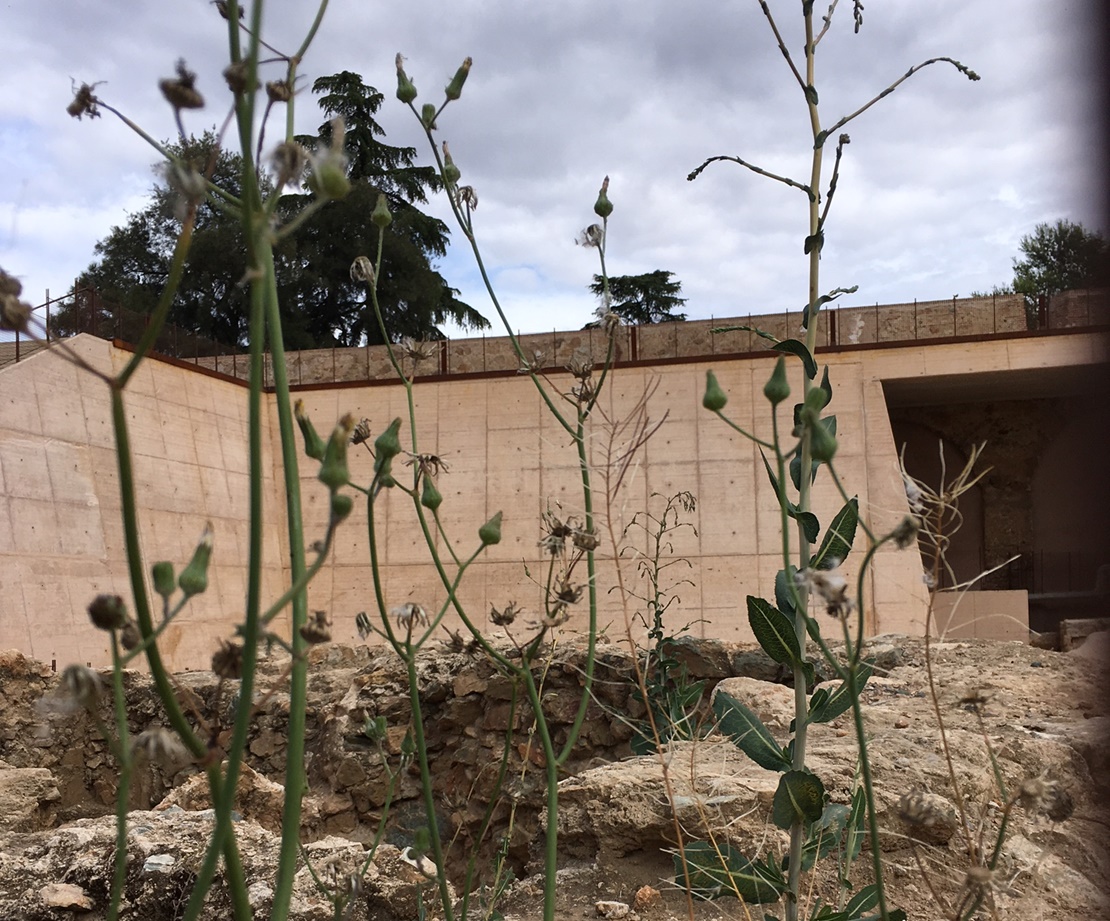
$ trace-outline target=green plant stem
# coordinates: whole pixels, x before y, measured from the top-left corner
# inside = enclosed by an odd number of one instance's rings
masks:
[[[302,800],[305,790],[304,752],[307,699],[307,643],[300,632],[307,619],[307,578],[297,449],[297,435],[292,413],[272,253],[268,244],[261,247],[265,268],[265,287],[263,291],[275,389],[285,487],[291,581],[300,586],[291,599],[291,646],[290,695],[286,750],[285,795],[283,805],[281,844],[270,921],[283,921],[288,916],[297,864]],[[315,569],[319,568],[324,557],[322,553]],[[333,528],[329,526],[329,543]]]
[[[113,667],[112,672],[113,701],[117,738],[114,746],[118,762],[119,771],[116,804],[116,839],[113,872],[109,898],[108,921],[116,921],[118,914],[127,872],[127,819],[129,802],[130,784],[134,760],[130,747],[126,705],[118,633],[113,632],[111,637]]]
[[[413,738],[421,779],[421,788],[425,811],[428,822],[433,856],[436,866],[436,877],[445,921],[454,921],[453,905],[447,881],[444,851],[438,825],[424,730],[418,678],[414,655],[411,648],[405,657],[411,709],[412,713]]]
[[[525,691],[535,718],[536,732],[539,737],[545,760],[546,814],[544,861],[544,890],[543,913],[544,921],[554,921],[556,904],[556,875],[558,867],[558,771],[559,765],[549,727],[543,715],[542,702],[534,677],[527,666],[521,670],[525,683]]]

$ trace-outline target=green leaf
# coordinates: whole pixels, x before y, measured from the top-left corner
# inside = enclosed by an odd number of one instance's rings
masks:
[[[848,918],[858,918],[862,912],[870,910],[878,905],[879,900],[877,884],[871,884],[859,890],[845,906],[844,912]]]
[[[851,698],[849,694],[847,682],[841,682],[829,695],[822,708],[818,711],[811,709],[808,722],[813,723],[827,723],[841,715],[851,707]],[[856,680],[860,692],[873,672],[873,667],[871,661],[864,661],[859,664]]]
[[[810,560],[810,568],[822,570],[833,569],[843,561],[851,550],[859,518],[858,499],[854,497],[846,503],[830,523],[818,551]]]
[[[822,250],[824,242],[824,235],[823,230],[818,230],[818,232],[806,237],[804,243],[804,253],[808,255],[815,247],[818,253]]]
[[[796,489],[800,489],[801,458],[799,454],[795,454],[790,461],[789,468],[790,475]],[[835,414],[820,418],[819,423],[824,426],[830,435],[835,437],[837,424]],[[811,465],[811,483],[815,481],[818,469],[821,463],[820,461],[813,461]],[[795,409],[795,427],[799,427],[801,423],[799,412],[803,404],[796,404]]]
[[[823,813],[825,805],[825,790],[819,778],[811,772],[802,770],[791,770],[784,773],[781,778],[773,800],[771,821],[778,827],[788,831],[795,822],[801,822],[807,825],[819,821]]]
[[[834,289],[827,294],[820,296],[816,301],[804,308],[803,313],[803,328],[808,328],[808,324],[811,319],[816,316],[822,306],[838,298],[843,294],[848,293],[855,293],[858,289],[858,284],[847,288],[839,288]]]
[[[818,93],[815,87],[811,83],[805,87],[805,95],[808,103],[814,105],[818,105],[819,100],[818,97]]]
[[[773,350],[784,352],[797,356],[803,363],[807,377],[812,380],[816,377],[817,369],[816,361],[804,343],[797,339],[791,338],[776,343],[772,346]]]
[[[793,581],[798,569],[791,563],[786,569],[777,571],[775,582],[775,595],[777,608],[789,617],[793,617],[795,612],[795,606],[789,583]]]
[[[795,503],[785,500],[787,513],[789,517],[801,523],[808,542],[812,544],[816,543],[820,530],[820,522],[812,512],[800,512]],[[768,476],[776,495],[780,500],[786,499],[779,491],[779,482],[762,450],[760,452]]]
[[[852,798],[851,813],[848,821],[844,852],[844,864],[846,869],[857,858],[863,842],[865,833],[864,829],[866,817],[866,795],[863,786],[857,788]]]
[[[726,692],[717,692],[713,702],[713,708],[721,731],[758,765],[770,770],[787,771],[791,766],[774,737],[755,713]]]
[[[780,875],[771,873],[763,864],[753,862],[727,843],[716,845],[707,841],[695,841],[686,844],[684,849],[691,893],[703,899],[711,899],[720,896],[739,896],[746,902],[753,904],[776,902],[786,887]],[[676,880],[683,880],[685,876],[681,854],[675,853],[674,858]]]
[[[811,870],[817,860],[824,858],[838,848],[851,813],[851,807],[843,804],[830,803],[825,808],[820,820],[814,827],[803,846],[802,855],[802,871]]]
[[[794,666],[801,660],[801,649],[792,622],[782,612],[761,598],[749,595],[746,599],[749,623],[757,640],[763,649],[774,661],[784,664]]]

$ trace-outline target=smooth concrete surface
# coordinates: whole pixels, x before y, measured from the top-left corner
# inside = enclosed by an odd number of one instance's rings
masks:
[[[649,543],[629,527],[634,516],[681,489],[695,493],[699,507],[683,519],[695,527],[674,534],[674,551],[691,564],[665,573],[685,581],[668,616],[668,627],[731,640],[751,638],[745,614],[745,595],[772,596],[774,574],[782,565],[779,514],[759,450],[700,406],[706,371],[712,368],[730,398],[726,413],[739,425],[767,438],[773,420],[761,392],[775,361],[770,354],[616,369],[590,423],[589,442],[601,549],[597,575],[598,628],[617,640],[630,628],[642,636],[645,584],[636,565]],[[108,387],[64,359],[54,347],[0,371],[0,648],[14,647],[45,661],[107,663],[108,637],[90,626],[84,608],[99,591],[130,597]],[[458,596],[473,622],[488,626],[488,611],[514,601],[525,610],[511,630],[524,639],[541,608],[547,563],[539,546],[543,512],[582,519],[581,475],[567,433],[551,418],[527,376],[417,380],[415,448],[403,386],[380,383],[311,389],[298,393],[324,438],[343,413],[368,419],[374,437],[399,415],[405,447],[443,458],[441,523],[461,559],[478,547],[477,528],[499,509],[504,513],[503,541],[480,556],[465,575]],[[207,521],[215,533],[210,589],[191,603],[166,631],[163,646],[172,668],[204,667],[219,639],[230,638],[244,611],[248,543],[247,390],[239,383],[152,358],[143,364],[124,394],[138,490],[144,572],[158,559],[185,565]],[[1106,343],[1088,332],[1044,338],[908,345],[820,353],[833,381],[839,444],[835,467],[876,534],[893,528],[908,511],[883,391],[883,381],[957,372],[970,375],[1107,361]],[[414,601],[435,612],[446,600],[409,497],[395,489],[383,494],[373,508],[386,607]],[[365,500],[356,495],[355,511],[338,532],[332,554],[309,589],[309,608],[330,611],[337,641],[356,641],[355,616],[376,611]],[[927,600],[918,551],[882,547],[864,584],[863,612],[868,633],[923,632]],[[280,439],[274,396],[264,395],[264,601],[278,598],[288,581],[284,491],[278,470]],[[317,466],[298,452],[307,545],[323,537],[328,513],[327,491],[316,479]],[[659,428],[613,486],[631,430],[625,422],[647,390],[647,418]],[[80,335],[67,345],[104,373],[117,373],[132,356],[102,340]],[[843,502],[823,470],[814,489],[814,510],[825,526]],[[349,459],[354,482],[369,483],[373,461],[366,449],[354,446]],[[587,607],[574,605],[565,631],[587,629]],[[572,385],[568,373],[551,373],[556,402]],[[791,399],[779,409],[780,430],[789,431]],[[791,360],[791,388],[801,394],[800,366]],[[844,564],[850,580],[862,554],[857,551]],[[394,466],[403,482],[412,472],[399,457]],[[572,576],[575,585],[587,582],[584,561]],[[455,631],[463,625],[452,610],[443,623]],[[444,537],[436,536],[437,552],[450,561]],[[619,564],[614,561],[613,538],[624,548]],[[278,633],[289,630],[285,616],[274,622]]]

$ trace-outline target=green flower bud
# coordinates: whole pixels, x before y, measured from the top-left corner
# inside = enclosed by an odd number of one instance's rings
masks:
[[[605,176],[598,197],[595,203],[594,210],[597,215],[604,219],[611,215],[613,207],[607,196],[607,192],[609,184],[609,177]]]
[[[702,402],[704,407],[710,411],[717,412],[724,408],[727,403],[727,396],[720,386],[714,372],[710,370],[706,374],[706,387]]]
[[[399,433],[402,420],[398,417],[391,422],[388,428],[379,435],[374,444],[374,455],[379,464],[394,457],[401,452],[402,448],[399,437]]]
[[[838,446],[836,438],[828,430],[815,413],[810,416],[807,412],[807,421],[811,435],[810,439],[811,455],[814,461],[826,463],[831,461],[837,450]]]
[[[335,493],[331,496],[331,515],[334,522],[342,521],[350,514],[353,508],[353,499],[351,496]]]
[[[494,545],[500,542],[501,536],[502,512],[499,511],[479,529],[479,537],[484,547]]]
[[[340,200],[346,197],[350,190],[350,182],[342,165],[334,159],[324,158],[314,164],[313,170],[308,179],[308,185],[311,191],[319,197],[328,200]]]
[[[430,103],[425,103],[422,108],[421,113],[421,120],[426,129],[430,131],[436,128],[435,122],[437,111],[436,105]]]
[[[207,572],[213,545],[213,534],[210,524],[207,524],[190,562],[178,577],[178,585],[187,598],[204,592],[207,587]]]
[[[171,561],[160,561],[152,565],[152,580],[154,589],[163,599],[167,599],[174,593],[176,586],[174,567]]]
[[[346,414],[340,420],[333,431],[326,447],[318,478],[322,482],[333,492],[349,482],[349,472],[347,462],[347,452],[350,436],[355,424],[352,414]]]
[[[417,90],[416,88],[403,69],[403,57],[399,52],[396,56],[396,62],[397,78],[398,82],[396,94],[398,99],[405,104],[409,104],[413,102],[417,96]]]
[[[785,358],[781,355],[777,361],[771,377],[765,386],[763,392],[768,401],[774,406],[786,399],[791,394],[785,367]]]
[[[468,56],[445,89],[447,99],[453,101],[458,99],[461,95],[462,89],[472,65],[472,58]]]
[[[445,140],[442,145],[444,162],[443,173],[444,179],[448,185],[452,185],[456,184],[461,176],[461,172],[453,160],[450,153],[447,142]]]
[[[819,387],[811,387],[805,397],[804,403],[806,407],[811,409],[817,413],[827,405],[828,401],[828,396],[826,392]]]
[[[392,221],[391,213],[389,209],[388,199],[384,193],[379,193],[375,207],[371,215],[371,220],[377,228],[384,230]]]
[[[113,631],[124,626],[128,619],[126,606],[122,598],[117,595],[102,594],[95,597],[88,607],[88,613],[91,621],[99,630]]]
[[[325,452],[325,445],[312,424],[306,413],[303,401],[299,399],[295,402],[294,411],[295,417],[303,437],[305,454],[309,457],[316,460],[323,460]]]
[[[442,502],[443,498],[431,477],[425,475],[423,479],[421,499],[421,504],[426,508],[432,511],[436,511]]]

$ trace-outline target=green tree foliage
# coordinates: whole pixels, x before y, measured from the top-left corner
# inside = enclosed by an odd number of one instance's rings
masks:
[[[356,74],[345,72],[316,80],[314,87],[326,119],[317,137],[297,139],[309,149],[331,143],[332,117],[343,117],[351,192],[345,199],[324,204],[274,250],[286,348],[347,346],[384,341],[363,284],[350,279],[350,264],[359,256],[376,257],[379,237],[370,217],[379,193],[386,194],[394,217],[383,240],[383,263],[378,285],[379,302],[390,338],[442,339],[440,324],[450,321],[469,328],[488,327],[488,320],[462,301],[434,267],[434,260],[445,255],[449,237],[447,225],[417,208],[440,183],[433,169],[415,166],[416,149],[389,146],[380,140],[384,132],[373,117],[384,98]],[[246,342],[247,292],[243,285],[245,245],[238,216],[210,198],[200,204],[186,271],[169,318],[173,324],[222,343],[237,345]],[[79,286],[95,287],[103,304],[146,316],[153,310],[167,275],[181,219],[176,195],[163,180],[154,187],[149,204],[95,246],[97,259],[79,280]],[[208,134],[168,147],[203,173],[211,166],[213,181],[234,196],[239,192],[242,160],[218,148],[216,136]],[[72,307],[55,315],[53,327],[60,336],[78,330],[87,319]],[[277,211],[282,221],[292,220],[312,199],[300,192],[283,196]]]
[[[132,314],[145,317],[153,311],[168,276],[172,254],[180,227],[181,206],[177,195],[164,180],[165,170],[160,164],[155,171],[162,179],[152,190],[150,202],[94,246],[97,258],[78,280],[78,288],[95,287],[101,305],[109,310],[118,305]],[[238,284],[244,273],[244,239],[238,218],[220,209],[211,198],[199,203],[186,277],[178,292],[168,322],[222,343],[237,344],[246,340],[246,289]],[[211,169],[212,181],[237,197],[241,180],[241,158],[219,149],[213,132],[169,147],[174,154],[204,173]],[[70,305],[59,310],[52,320],[53,332],[65,336],[85,327],[89,320]]]
[[[687,300],[678,296],[681,290],[681,282],[672,279],[673,273],[669,271],[658,270],[635,276],[621,276],[608,278],[611,298],[611,310],[622,318],[626,323],[637,325],[686,320],[686,313],[676,312]],[[600,298],[604,290],[602,277],[596,274],[589,290]]]
[[[1022,237],[1019,246],[1023,258],[1013,260],[1014,275],[1013,290],[1025,296],[1027,303],[1034,304],[1040,296],[1049,296],[1072,289],[1110,285],[1110,247],[1100,233],[1087,231],[1082,225],[1066,220],[1059,220],[1054,224],[1040,223],[1031,234]]]
[[[374,88],[364,84],[359,74],[346,71],[316,80],[313,87],[327,121],[320,126],[318,138],[299,137],[299,141],[310,149],[332,143],[332,118],[343,117],[346,128],[344,144],[352,190],[345,199],[328,203],[307,221],[277,252],[279,291],[283,303],[296,308],[295,320],[316,343],[345,345],[383,342],[364,284],[351,282],[348,269],[360,254],[375,259],[379,232],[370,219],[379,192],[386,194],[394,218],[384,237],[382,271],[378,281],[378,296],[388,333],[393,341],[405,336],[421,339],[443,338],[439,325],[449,321],[470,329],[487,328],[489,323],[480,313],[456,298],[457,294],[434,268],[431,261],[446,254],[449,232],[446,224],[416,208],[442,185],[433,168],[415,166],[416,148],[388,146],[379,139],[385,134],[374,118],[385,97]],[[290,195],[282,203],[283,211],[291,216],[307,204],[308,195]]]

